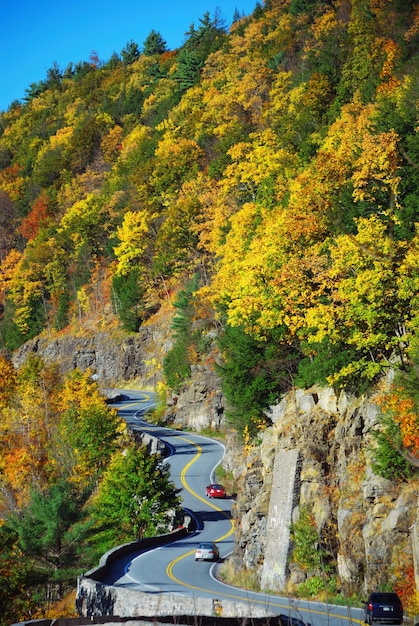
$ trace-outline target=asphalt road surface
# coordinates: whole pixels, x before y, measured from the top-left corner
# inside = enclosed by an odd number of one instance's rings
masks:
[[[227,585],[217,580],[216,572],[222,562],[232,551],[234,542],[234,522],[231,517],[231,499],[208,499],[205,494],[205,486],[214,480],[214,470],[223,458],[224,448],[221,443],[203,436],[151,425],[144,420],[147,412],[155,406],[156,394],[143,391],[118,390],[124,397],[123,401],[114,404],[119,413],[134,430],[148,431],[165,442],[171,452],[167,460],[170,466],[172,480],[181,490],[183,506],[197,522],[197,530],[185,538],[155,549],[131,555],[114,564],[104,583],[156,594],[168,592],[197,597],[243,601],[249,604],[249,616],[252,616],[252,606],[263,607],[271,613],[288,615],[313,626],[346,626],[350,623],[363,623],[363,613],[361,609],[304,601],[268,594],[252,592]],[[194,554],[196,544],[202,541],[215,541],[220,549],[220,563],[195,561]]]

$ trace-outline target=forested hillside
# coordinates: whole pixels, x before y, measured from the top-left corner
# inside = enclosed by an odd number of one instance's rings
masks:
[[[20,492],[21,501],[12,500],[26,481],[5,471],[13,455],[21,468],[30,447],[37,480],[57,479],[58,447],[48,453],[31,421],[21,430],[19,451],[4,434],[14,434],[11,407],[23,406],[31,385],[61,384],[37,362],[18,374],[8,368],[8,357],[23,343],[41,333],[75,332],[94,312],[98,319],[110,302],[123,330],[133,334],[169,299],[174,306],[174,343],[163,364],[167,386],[176,391],[189,378],[191,365],[207,357],[209,331],[216,328],[224,364],[219,368],[234,427],[251,438],[268,420],[263,410],[294,385],[328,384],[361,393],[392,365],[407,373],[384,403],[392,438],[410,461],[419,455],[418,397],[413,383],[418,364],[419,302],[419,2],[394,0],[264,0],[249,17],[236,13],[229,27],[220,14],[206,15],[188,30],[183,47],[170,51],[157,29],[140,45],[133,40],[107,60],[92,57],[63,69],[53,64],[43,81],[29,85],[25,101],[12,103],[0,116],[0,340],[3,353],[1,395],[3,415],[1,454],[2,507],[16,511],[29,501],[29,492]],[[77,459],[63,455],[79,499],[84,472]],[[394,467],[395,451],[382,440],[379,463],[384,474]],[[50,398],[50,386],[39,422],[52,429]],[[68,413],[60,427],[70,432]],[[15,543],[4,538],[12,557]],[[408,472],[399,455],[401,476]]]

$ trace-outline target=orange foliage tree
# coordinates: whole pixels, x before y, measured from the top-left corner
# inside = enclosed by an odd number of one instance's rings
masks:
[[[410,396],[404,387],[394,384],[388,392],[384,395],[380,401],[380,405],[382,410],[385,414],[389,414],[400,429],[400,446],[397,441],[393,442],[399,452],[412,466],[419,467],[419,413],[414,398]]]
[[[23,220],[20,227],[21,234],[28,240],[34,239],[42,227],[47,225],[50,215],[49,204],[50,200],[47,194],[43,191],[34,202],[32,206],[32,210],[30,212]]]

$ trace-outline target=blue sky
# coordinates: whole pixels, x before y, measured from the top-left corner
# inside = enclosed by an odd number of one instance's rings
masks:
[[[26,88],[46,77],[47,70],[56,62],[62,71],[72,62],[88,61],[92,51],[97,51],[100,61],[107,61],[114,51],[119,54],[129,41],[135,41],[140,47],[152,29],[159,31],[170,49],[178,48],[185,40],[185,34],[192,22],[199,27],[199,20],[207,10],[213,18],[217,7],[229,27],[236,9],[248,16],[256,6],[256,0],[71,0],[0,0],[0,21],[2,28],[0,43],[0,111],[6,110],[13,101],[24,98]]]

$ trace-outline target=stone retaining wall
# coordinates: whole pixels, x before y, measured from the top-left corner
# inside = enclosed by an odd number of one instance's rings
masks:
[[[261,618],[269,616],[275,617],[275,613],[267,611],[265,607],[251,601],[251,600],[240,602],[221,600],[217,598],[188,596],[175,593],[143,593],[138,591],[104,585],[91,579],[81,579],[81,587],[78,591],[79,610],[84,616],[115,615],[123,617],[148,617],[153,618],[166,615],[175,616],[193,615],[198,617]]]
[[[293,511],[299,499],[299,450],[296,448],[291,450],[285,450],[279,449],[275,457],[273,472],[272,486],[268,518],[266,543],[270,547],[266,552],[262,571],[261,588],[278,591],[282,591],[286,588],[287,569],[290,545],[289,537]]]

